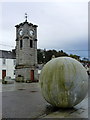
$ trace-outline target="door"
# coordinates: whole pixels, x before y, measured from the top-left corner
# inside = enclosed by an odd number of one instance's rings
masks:
[[[30,75],[31,81],[34,81],[34,70],[31,70]]]
[[[2,79],[4,79],[6,75],[6,70],[2,70]]]

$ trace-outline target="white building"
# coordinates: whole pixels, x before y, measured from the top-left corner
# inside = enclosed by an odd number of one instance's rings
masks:
[[[8,76],[12,78],[13,79],[15,79],[15,69],[16,59],[15,50],[10,51],[0,50],[0,79],[2,79],[6,76]]]

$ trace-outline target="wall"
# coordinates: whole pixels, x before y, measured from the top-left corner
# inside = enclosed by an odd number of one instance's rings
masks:
[[[7,73],[6,71],[6,76],[10,76],[13,80],[15,78],[14,71],[15,70],[14,59],[7,59],[6,62],[6,69]]]
[[[29,80],[29,82],[31,77],[30,74],[31,76],[30,71],[33,70],[34,70],[34,80],[38,80],[38,69],[34,68],[21,68],[23,69],[18,69],[17,68],[16,73],[17,78],[19,74],[20,75],[24,77],[24,81],[25,81]]]
[[[14,59],[6,59],[6,64],[4,66],[2,63],[3,59],[1,57],[0,59],[0,79],[2,79],[2,70],[6,70],[6,76],[9,76],[13,79],[15,79],[14,70],[15,70]]]

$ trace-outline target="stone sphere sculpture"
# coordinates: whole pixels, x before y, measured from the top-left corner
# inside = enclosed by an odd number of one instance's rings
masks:
[[[41,72],[40,77],[40,81],[41,91],[43,96],[47,102],[56,107],[67,108],[72,107],[76,105],[82,101],[85,97],[87,95],[88,85],[88,76],[86,70],[81,63],[74,59],[69,57],[59,57],[51,60],[47,63],[44,66]]]

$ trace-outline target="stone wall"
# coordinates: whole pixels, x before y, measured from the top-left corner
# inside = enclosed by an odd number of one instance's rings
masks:
[[[31,70],[34,70],[34,81],[37,81],[39,79],[38,76],[38,69],[24,68],[20,69],[17,69],[16,72],[16,81],[20,81],[18,80],[18,76],[19,78],[20,76],[24,78],[23,79],[24,82],[29,81],[33,82],[31,79]]]
[[[20,75],[24,77],[24,81],[29,80],[30,80],[30,71],[33,70],[34,70],[34,79],[37,80],[38,80],[38,76],[37,63],[37,28],[32,24],[30,24],[27,22],[24,23],[19,25],[19,27],[17,27],[16,34],[16,38],[17,36],[16,41],[16,80],[19,75]],[[30,36],[29,31],[29,30],[32,29],[34,30],[34,34],[36,34],[32,37]],[[20,30],[18,29],[23,29],[23,34],[21,37],[18,32]],[[20,49],[20,40],[22,40],[22,46]],[[32,40],[32,47],[30,47],[30,40]]]

